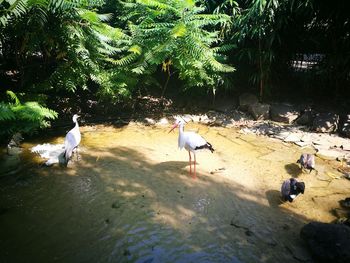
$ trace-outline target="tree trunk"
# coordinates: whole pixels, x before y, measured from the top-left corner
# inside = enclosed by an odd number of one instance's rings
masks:
[[[162,99],[164,95],[166,90],[171,76],[170,69],[170,68],[167,70],[168,74],[167,79],[165,83],[162,91],[161,97]]]
[[[260,93],[259,97],[260,101],[262,101],[263,95],[263,76],[262,61],[261,48],[261,44],[260,35],[259,38],[259,42],[258,40],[259,46],[259,60],[260,76],[260,80],[259,78],[260,86]]]

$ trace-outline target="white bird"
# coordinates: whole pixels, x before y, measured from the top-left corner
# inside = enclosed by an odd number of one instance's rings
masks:
[[[193,153],[194,157],[194,176],[192,177],[196,178],[196,152],[199,150],[204,149],[208,149],[212,152],[214,152],[214,150],[211,144],[198,134],[194,132],[185,132],[184,129],[184,121],[180,120],[177,120],[174,125],[169,132],[169,133],[176,128],[179,127],[178,147],[181,149],[184,148],[188,151],[189,155],[190,171],[190,176],[192,172],[191,159],[191,152]]]
[[[65,158],[67,163],[68,161],[72,155],[74,149],[78,147],[81,140],[81,134],[79,129],[79,125],[77,120],[80,116],[76,114],[74,114],[72,120],[73,118],[73,123],[75,123],[75,127],[68,132],[65,138]]]

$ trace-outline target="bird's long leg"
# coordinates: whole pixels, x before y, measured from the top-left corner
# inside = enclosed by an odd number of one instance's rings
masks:
[[[190,176],[192,171],[191,160],[191,156],[190,151],[188,151],[189,155],[189,159],[190,169]]]
[[[196,155],[194,152],[194,178],[196,178]]]
[[[78,155],[78,145],[76,148],[76,154],[77,162],[79,160]]]

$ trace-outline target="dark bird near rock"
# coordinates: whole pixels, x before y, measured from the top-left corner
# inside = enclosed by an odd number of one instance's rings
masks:
[[[298,182],[295,178],[291,178],[287,180],[286,180],[282,183],[281,190],[282,200],[285,201],[293,202],[293,201],[300,193],[304,194],[305,188],[305,183],[303,182]]]
[[[75,124],[74,128],[70,130],[67,134],[65,138],[65,156],[66,162],[68,162],[72,155],[74,149],[75,149],[79,146],[81,139],[81,134],[79,129],[79,125],[77,120],[80,116],[76,114],[75,113],[72,119],[73,119],[73,123],[75,123]]]
[[[305,169],[310,171],[310,174],[312,170],[315,170],[316,172],[315,165],[315,156],[312,154],[305,154],[305,153],[300,156],[299,160],[297,160],[297,163],[300,163],[301,169]]]

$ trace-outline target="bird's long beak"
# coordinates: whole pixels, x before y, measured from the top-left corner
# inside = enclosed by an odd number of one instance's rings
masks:
[[[172,132],[177,126],[178,128],[178,124],[177,123],[173,125],[173,126],[168,133]]]

